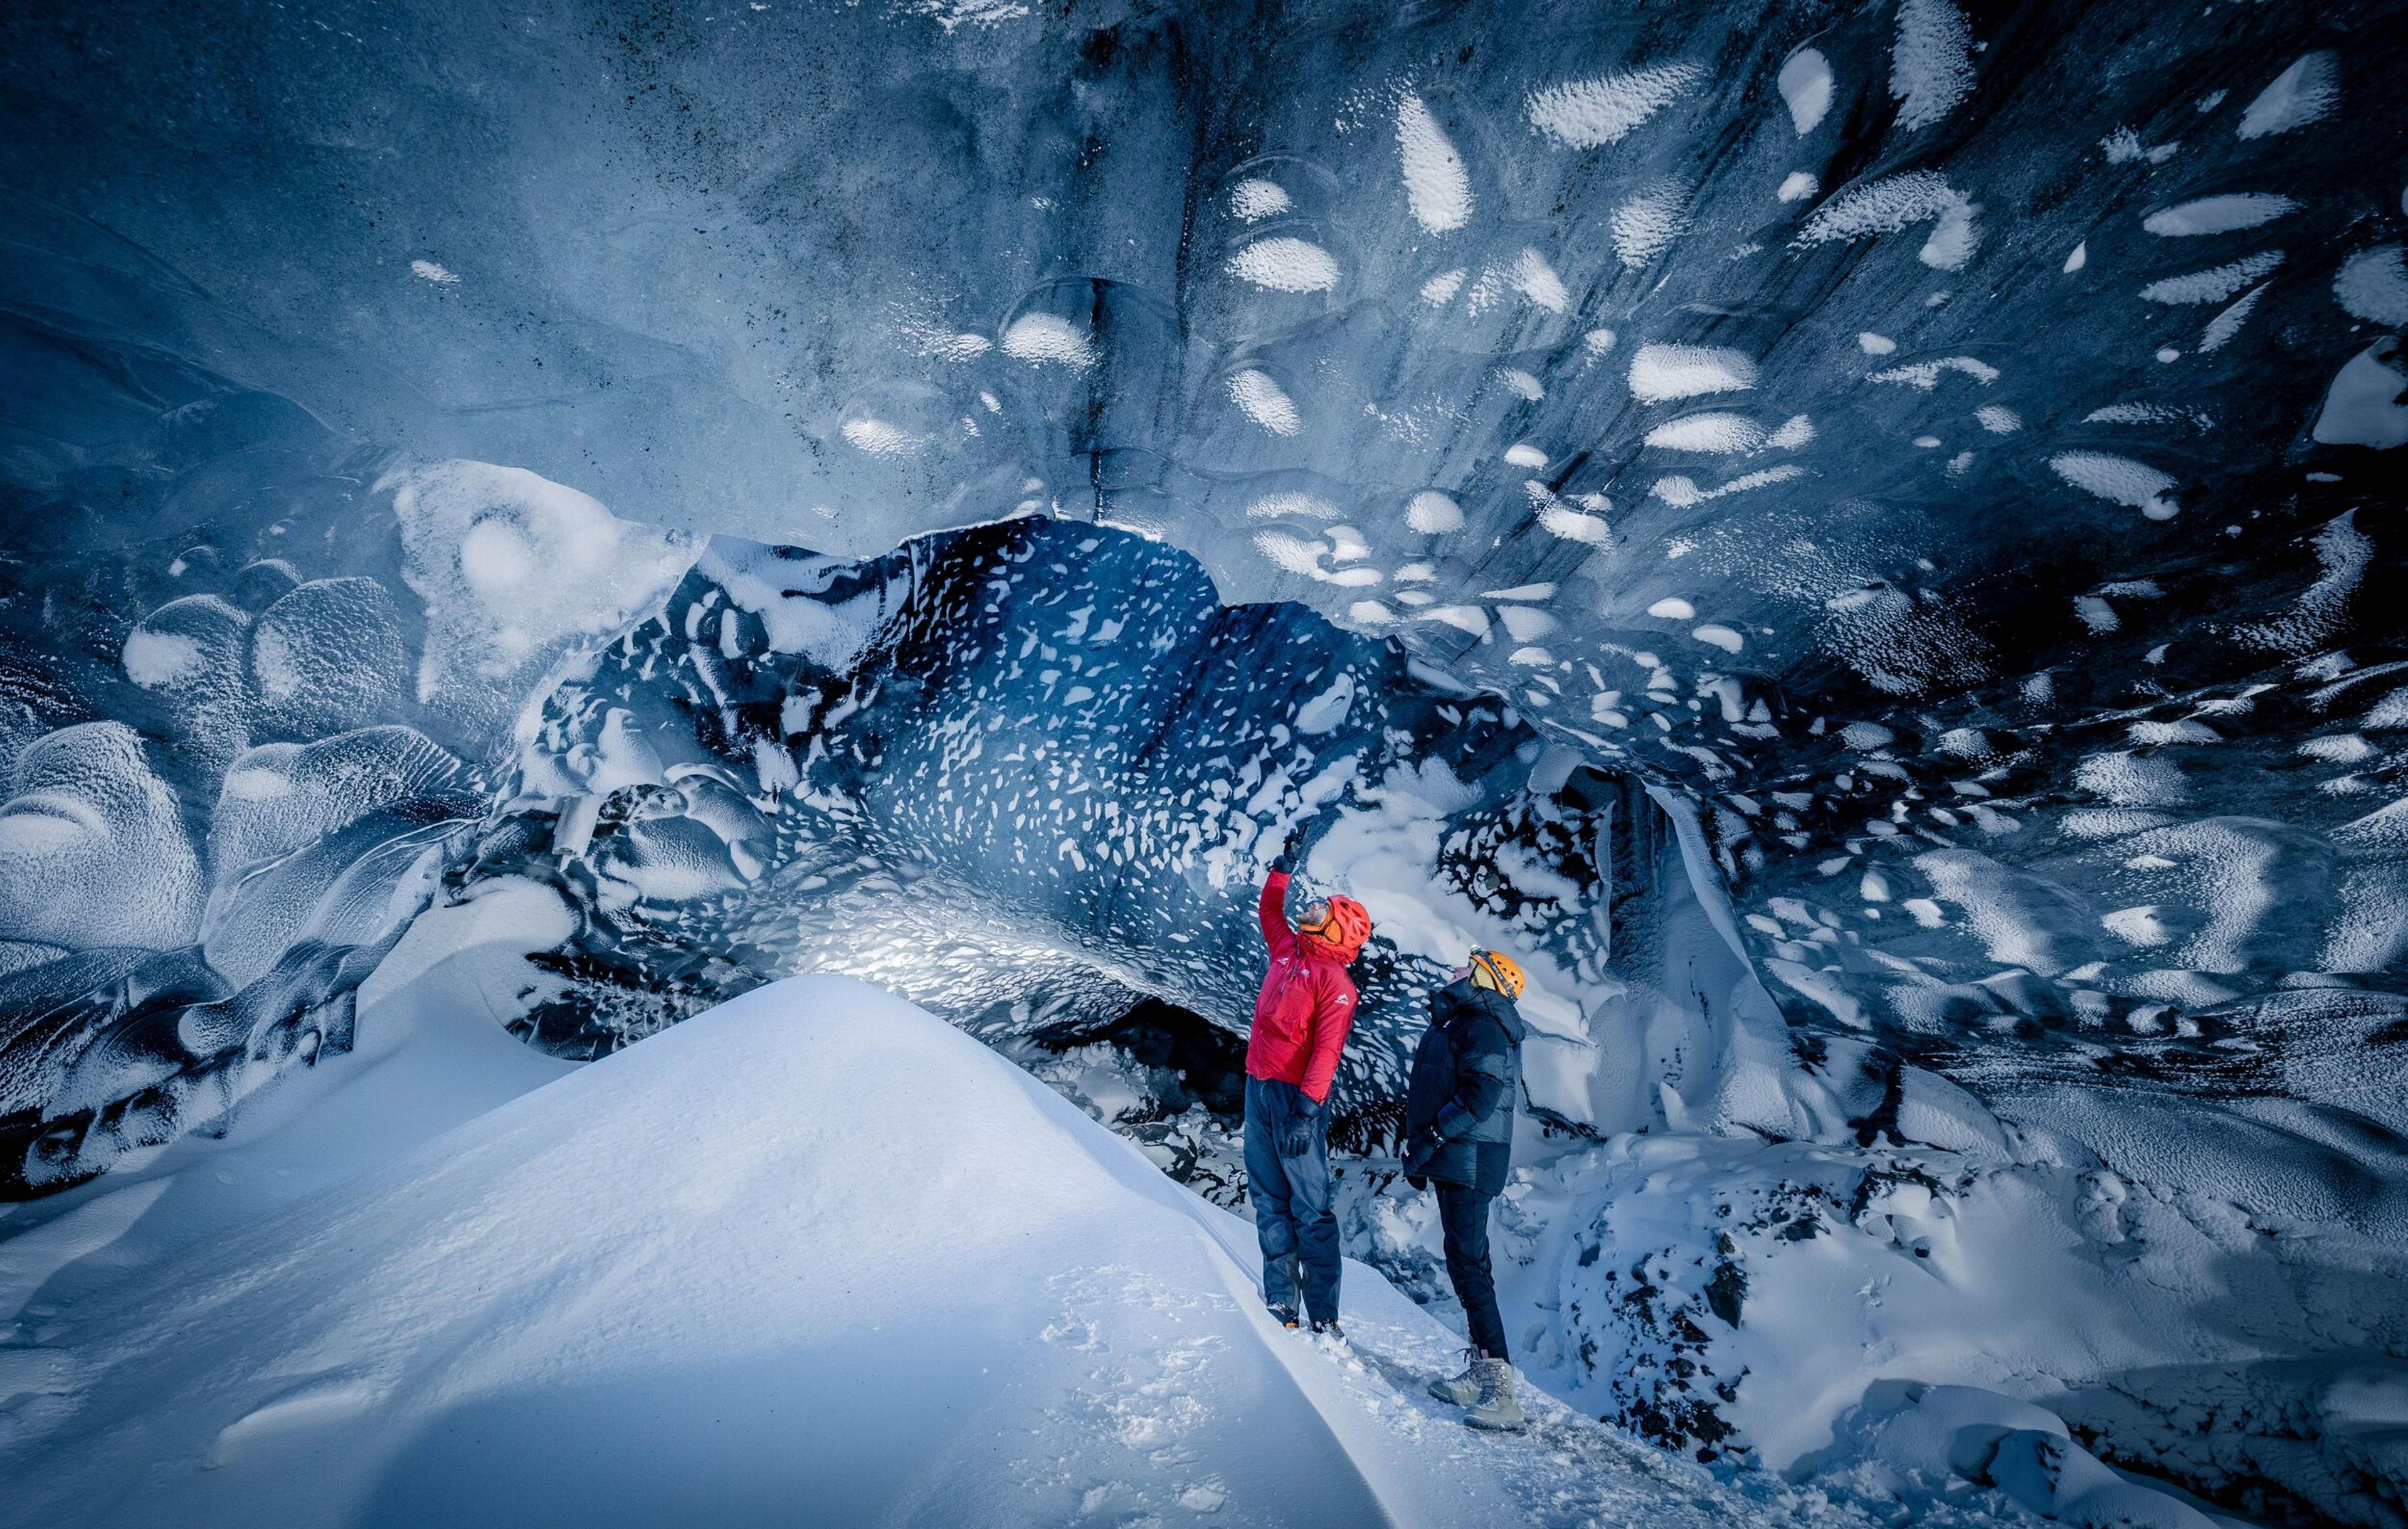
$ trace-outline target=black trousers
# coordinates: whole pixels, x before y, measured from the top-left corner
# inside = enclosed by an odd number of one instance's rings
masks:
[[[1484,1355],[1499,1360],[1510,1358],[1489,1260],[1488,1214],[1494,1196],[1482,1194],[1471,1187],[1437,1183],[1446,1264],[1453,1287],[1465,1312],[1470,1341]]]

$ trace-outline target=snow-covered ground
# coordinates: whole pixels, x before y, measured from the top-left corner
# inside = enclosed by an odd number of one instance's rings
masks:
[[[1839,1476],[1799,1486],[1760,1470],[1709,1473],[1536,1396],[1528,1437],[1475,1435],[1422,1393],[1459,1340],[1365,1265],[1349,1266],[1344,1345],[1276,1328],[1254,1294],[1252,1228],[1169,1182],[1142,1154],[995,1053],[902,1001],[844,977],[803,977],[767,988],[579,1070],[520,1047],[480,1010],[528,910],[488,909],[483,945],[465,923],[367,1011],[396,1045],[305,1075],[320,1088],[219,1143],[192,1140],[148,1166],[10,1215],[23,1230],[0,1245],[0,1312],[18,1325],[0,1355],[0,1522],[13,1524],[853,1523],[1873,1523],[1896,1499]],[[2015,1515],[2005,1500],[1960,1482],[1921,1507],[1937,1522]]]

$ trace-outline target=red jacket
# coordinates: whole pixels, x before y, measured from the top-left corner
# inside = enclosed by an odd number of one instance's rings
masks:
[[[1288,925],[1284,910],[1288,875],[1275,871],[1266,879],[1257,909],[1270,963],[1255,1006],[1244,1070],[1253,1077],[1292,1083],[1318,1104],[1326,1100],[1356,1009],[1357,991],[1346,970],[1348,957],[1317,940],[1300,938]]]

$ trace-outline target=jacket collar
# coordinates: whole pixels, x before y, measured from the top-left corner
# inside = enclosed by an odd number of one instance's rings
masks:
[[[1498,1024],[1512,1043],[1517,1046],[1526,1038],[1526,1026],[1513,1002],[1495,990],[1479,987],[1468,978],[1448,984],[1440,993],[1447,1002],[1445,1018],[1452,1019],[1460,1015],[1475,1013],[1484,1015]]]

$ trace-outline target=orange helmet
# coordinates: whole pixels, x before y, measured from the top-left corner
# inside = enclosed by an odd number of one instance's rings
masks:
[[[1299,934],[1333,949],[1351,961],[1372,932],[1371,919],[1363,904],[1345,896],[1333,896],[1311,905],[1298,928]]]
[[[1526,986],[1525,974],[1517,963],[1502,953],[1489,950],[1473,950],[1469,960],[1474,982],[1493,988],[1511,1000],[1518,1000]]]

